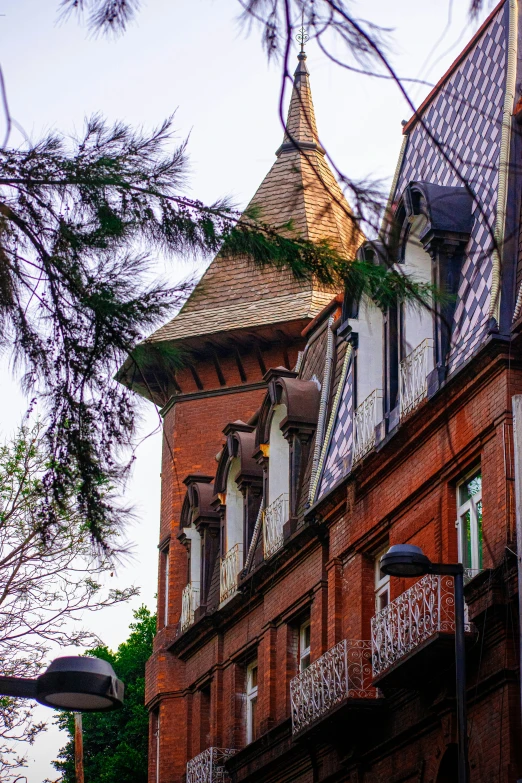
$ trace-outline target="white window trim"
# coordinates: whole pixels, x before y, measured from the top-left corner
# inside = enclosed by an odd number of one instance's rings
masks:
[[[388,575],[381,576],[380,567],[379,563],[381,558],[388,550],[389,546],[385,546],[375,557],[374,564],[374,571],[375,611],[379,612],[379,598],[386,593],[388,595],[388,599],[387,603],[390,603],[391,599],[390,590],[390,576]]]
[[[258,696],[258,685],[253,686],[252,683],[254,669],[257,669],[258,665],[257,660],[252,662],[247,666],[246,677],[246,706],[247,710],[246,731],[246,738],[247,744],[251,743],[254,738],[253,711],[252,706],[254,701],[256,701]]]
[[[465,529],[461,522],[463,516],[469,511],[470,515],[471,563],[465,564],[465,568],[472,572],[473,575],[480,570],[480,544],[478,534],[478,520],[477,505],[482,499],[482,485],[481,490],[475,494],[468,500],[462,504],[457,506],[457,519],[455,524],[458,532],[458,556],[459,562],[464,564],[464,557],[466,549],[465,534]],[[456,488],[456,492],[457,504],[459,503],[461,487],[471,480],[474,477],[480,475],[482,481],[482,474],[481,467],[477,466],[458,482]]]
[[[306,646],[305,644],[306,632],[311,626],[311,621],[308,619],[300,625],[299,630],[299,672],[304,671],[310,664],[310,651],[311,647],[310,643]],[[307,657],[309,660],[308,664],[304,666],[304,661]],[[311,633],[310,635],[310,642],[311,640]]]

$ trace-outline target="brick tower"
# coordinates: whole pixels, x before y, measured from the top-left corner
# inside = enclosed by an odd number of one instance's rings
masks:
[[[240,418],[246,423],[259,407],[266,390],[265,373],[277,365],[292,369],[305,342],[301,332],[333,297],[310,283],[299,282],[286,270],[256,268],[248,258],[230,258],[218,253],[178,315],[152,335],[143,347],[146,367],[138,376],[123,373],[126,384],[161,407],[164,421],[161,512],[159,542],[158,631],[147,670],[146,701],[151,713],[150,781],[181,781],[185,770],[188,727],[185,703],[186,664],[168,651],[178,631],[182,602],[182,592],[187,582],[187,549],[179,540],[183,500],[188,489],[197,481],[200,511],[213,517],[209,506],[216,467],[216,446],[227,423]],[[313,240],[329,239],[348,257],[353,257],[360,238],[350,218],[350,209],[327,163],[318,137],[305,54],[299,53],[285,133],[276,160],[251,201],[263,221],[276,227],[290,224],[298,236]],[[182,350],[184,368],[175,370],[168,360],[170,345]]]

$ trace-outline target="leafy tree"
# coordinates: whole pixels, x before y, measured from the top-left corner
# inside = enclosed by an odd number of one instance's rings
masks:
[[[364,291],[380,304],[397,295],[427,303],[434,292],[429,287],[417,285],[404,275],[373,264],[342,257],[326,243],[316,244],[300,239],[289,225],[272,227],[263,224],[261,214],[240,215],[225,200],[208,206],[184,195],[186,183],[186,145],[172,147],[171,120],[152,132],[136,131],[122,123],[110,125],[97,116],[88,121],[83,136],[71,139],[56,131],[35,144],[13,150],[8,144],[11,119],[1,71],[0,85],[7,121],[7,136],[0,150],[0,324],[3,346],[14,346],[14,358],[25,371],[25,385],[46,404],[46,447],[50,457],[42,483],[42,530],[53,529],[72,491],[93,540],[102,550],[111,551],[110,533],[124,524],[126,516],[106,486],[120,487],[129,465],[123,455],[135,432],[136,398],[113,378],[117,370],[130,357],[138,374],[143,354],[137,347],[153,328],[168,318],[184,299],[190,287],[187,282],[174,287],[152,278],[151,255],[209,255],[220,251],[228,256],[248,253],[256,264],[290,268],[298,278],[315,276],[319,282]],[[122,29],[139,6],[138,0],[63,0],[61,8],[85,13],[97,29]],[[375,224],[383,206],[380,188],[351,183],[354,235],[359,235],[361,220]],[[247,13],[268,14],[272,0],[246,2]],[[169,355],[169,362],[180,362],[182,357]],[[279,15],[279,0],[272,1]]]
[[[144,605],[134,613],[135,622],[130,625],[131,632],[127,641],[120,645],[115,653],[104,647],[95,647],[87,654],[108,660],[125,684],[125,700],[123,709],[114,712],[83,714],[83,734],[85,779],[94,783],[147,783],[148,733],[148,713],[144,705],[145,663],[152,653],[152,644],[156,629],[156,619]],[[74,744],[74,716],[70,713],[64,713],[58,719],[58,724],[69,733],[69,740],[59,753],[59,759],[53,763],[56,769],[62,773],[62,783],[75,783]]]
[[[47,458],[41,443],[41,426],[37,424],[32,429],[23,426],[9,444],[0,446],[0,656],[2,675],[34,677],[41,671],[51,646],[82,646],[99,644],[98,636],[81,625],[82,612],[95,611],[127,600],[138,593],[137,588],[107,589],[101,585],[102,578],[113,573],[114,564],[108,556],[101,559],[93,556],[89,532],[77,507],[74,494],[64,497],[61,509],[55,509],[57,523],[42,538],[42,503],[45,507],[43,479],[47,468]],[[0,700],[0,780],[7,781],[17,778],[17,769],[25,763],[18,755],[15,739],[32,743],[45,724],[33,722],[31,703],[3,696]]]

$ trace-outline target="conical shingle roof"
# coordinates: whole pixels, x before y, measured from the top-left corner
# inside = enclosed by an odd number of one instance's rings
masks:
[[[247,211],[254,206],[260,220],[287,234],[314,241],[328,239],[347,257],[353,257],[362,238],[350,217],[350,208],[325,159],[324,151],[319,142],[305,53],[299,52],[283,144],[276,151],[277,158],[250,203]],[[297,281],[289,270],[256,267],[248,257],[231,258],[219,253],[212,262],[178,315],[149,338],[153,341],[178,340],[189,337],[309,318],[313,318],[332,298],[332,292],[322,290],[312,282]]]

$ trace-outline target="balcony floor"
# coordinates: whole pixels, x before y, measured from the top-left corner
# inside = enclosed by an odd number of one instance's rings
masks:
[[[306,740],[312,732],[319,734],[324,733],[330,735],[332,731],[336,732],[340,730],[343,735],[348,730],[353,733],[367,725],[367,721],[374,720],[376,715],[382,710],[386,700],[382,697],[373,698],[347,698],[306,726],[292,736],[293,741]]]
[[[422,688],[424,684],[443,675],[447,675],[448,670],[454,669],[455,661],[455,637],[453,633],[444,633],[438,632],[424,641],[383,672],[373,679],[373,685],[385,693],[389,689],[406,688],[416,690]],[[466,648],[470,647],[476,639],[476,633],[472,631],[465,634]]]

